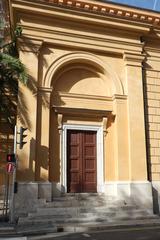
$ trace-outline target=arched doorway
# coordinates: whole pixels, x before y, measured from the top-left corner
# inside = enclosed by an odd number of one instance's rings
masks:
[[[58,185],[58,190],[60,185],[61,191],[68,192],[70,187],[68,183],[68,163],[69,159],[67,158],[68,150],[67,135],[69,131],[83,131],[79,133],[90,131],[95,132],[96,136],[96,157],[95,161],[92,165],[96,166],[94,176],[96,176],[95,182],[97,186],[90,190],[91,191],[104,192],[108,182],[110,181],[114,181],[119,173],[119,152],[123,143],[126,143],[126,137],[122,134],[123,130],[127,132],[127,125],[123,120],[127,115],[127,103],[121,82],[115,73],[108,65],[106,66],[96,55],[78,52],[65,55],[54,62],[49,68],[44,79],[43,86],[44,84],[43,91],[47,91],[50,96],[50,106],[49,129],[48,133],[49,141],[49,181],[54,182]],[[125,154],[125,158],[128,159],[128,153],[126,149]],[[128,165],[126,165],[126,169],[128,172]],[[82,176],[85,171],[86,169],[82,171]],[[80,151],[84,152],[84,149],[76,151]],[[89,191],[83,189],[80,191]],[[76,192],[81,190],[72,190]],[[79,168],[76,172],[80,172]],[[80,175],[78,178],[82,178]]]
[[[111,121],[112,111],[112,86],[113,84],[109,77],[104,75],[103,71],[97,67],[90,64],[81,62],[69,64],[59,70],[56,75],[54,75],[51,110],[51,122],[54,122],[52,129],[53,134],[52,136],[51,145],[54,149],[53,154],[55,156],[52,160],[54,172],[53,175],[59,173],[59,180],[65,192],[100,192],[104,191],[104,176],[105,154],[103,149],[106,144],[105,136],[107,125],[107,118]],[[55,138],[57,143],[55,144]],[[55,171],[55,165],[57,169]]]

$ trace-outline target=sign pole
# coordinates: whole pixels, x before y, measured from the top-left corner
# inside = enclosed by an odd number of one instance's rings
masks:
[[[17,146],[17,126],[15,124],[14,133],[14,154],[16,154]]]
[[[12,180],[10,198],[10,222],[13,223],[14,223],[14,212],[15,208],[14,199],[14,186],[16,178],[16,166],[17,162],[15,162],[15,166],[13,172]],[[15,124],[14,133],[14,153],[16,156],[17,144],[17,127]]]
[[[9,197],[8,199],[9,195],[9,174],[7,174],[7,178],[6,189],[7,189],[6,193],[5,206],[5,219],[7,219],[8,209],[8,205]]]

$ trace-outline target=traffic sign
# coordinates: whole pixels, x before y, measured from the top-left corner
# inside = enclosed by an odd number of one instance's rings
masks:
[[[12,162],[13,163],[14,162],[15,164],[16,160],[16,156],[13,152],[12,154],[7,154],[7,162]]]
[[[15,166],[16,165],[11,162],[8,162],[6,166],[7,173],[13,173]]]

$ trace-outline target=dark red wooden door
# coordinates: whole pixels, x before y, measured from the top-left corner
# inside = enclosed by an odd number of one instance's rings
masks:
[[[96,132],[94,131],[87,131],[69,130],[67,133],[67,186],[68,192],[96,192],[97,190],[97,173],[96,164],[97,166],[96,159]]]

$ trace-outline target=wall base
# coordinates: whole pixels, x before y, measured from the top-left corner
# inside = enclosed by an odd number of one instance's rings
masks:
[[[126,201],[130,201],[133,204],[135,204],[141,207],[142,208],[153,209],[153,203],[152,190],[152,186],[150,182],[146,181],[139,181],[129,182],[126,181],[122,182],[106,182],[104,185],[104,192],[105,192],[107,196],[114,196],[118,198],[118,199],[122,199]]]

